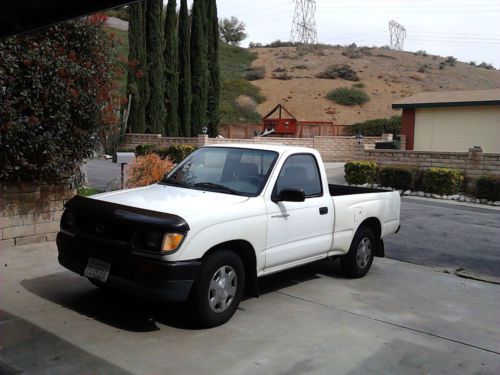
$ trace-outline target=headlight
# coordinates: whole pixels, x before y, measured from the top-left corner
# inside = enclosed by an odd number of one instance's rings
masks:
[[[174,251],[179,247],[183,240],[185,236],[183,234],[173,233],[168,233],[164,235],[161,251],[164,253],[168,253]]]

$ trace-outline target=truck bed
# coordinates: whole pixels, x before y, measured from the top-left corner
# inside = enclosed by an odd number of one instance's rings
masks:
[[[343,185],[339,185],[329,184],[329,191],[331,196],[336,196],[355,195],[373,193],[386,193],[387,191],[385,190],[369,188],[352,186]]]

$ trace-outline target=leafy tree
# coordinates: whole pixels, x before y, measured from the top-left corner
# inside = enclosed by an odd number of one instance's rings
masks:
[[[238,45],[248,36],[245,32],[246,26],[243,22],[238,20],[236,17],[232,16],[231,18],[225,18],[221,20],[219,24],[219,28],[222,40],[226,43],[233,45]]]
[[[218,137],[219,108],[221,85],[220,67],[219,60],[219,35],[217,9],[216,0],[207,0],[207,17],[208,21],[207,34],[208,51],[207,49],[208,67],[208,82],[207,111],[209,134],[212,137]]]
[[[97,145],[96,141],[99,130],[104,126],[117,121],[113,104],[116,100],[112,95],[113,63],[115,45],[103,28],[106,18],[102,16],[92,16],[86,20],[69,22],[0,41],[0,87],[6,88],[0,91],[0,181],[43,181],[52,183],[66,181],[75,184],[79,182],[79,167],[83,160],[91,156]]]
[[[143,7],[140,3],[135,3],[129,6],[129,63],[127,93],[127,97],[131,98],[131,104],[129,116],[129,126],[132,131],[136,133],[144,133],[146,126],[146,116],[145,112],[149,94],[145,44],[145,31]]]
[[[165,71],[165,105],[167,114],[166,121],[166,135],[175,137],[179,135],[179,119],[177,111],[178,105],[179,76],[178,55],[177,24],[176,4],[176,0],[169,0],[167,7],[165,21],[165,49],[164,53]]]
[[[165,133],[164,127],[165,117],[164,94],[164,71],[163,50],[164,46],[163,37],[162,16],[163,4],[162,0],[145,0],[146,12],[146,51],[148,68],[149,88],[149,100],[146,107],[147,130],[153,133]]]
[[[204,18],[204,8],[203,4],[205,0],[194,0],[192,9],[191,22],[191,41],[190,45],[191,57],[191,85],[192,89],[191,120],[191,135],[195,136],[201,133],[201,128],[207,124],[207,104],[206,100],[207,96],[206,88],[207,76],[207,61],[206,57],[207,47],[206,40],[203,33]]]
[[[191,136],[191,91],[190,44],[190,37],[189,18],[187,0],[181,0],[181,4],[179,14],[178,37],[178,46],[179,82],[178,108],[179,126],[179,135],[182,136],[187,137]]]

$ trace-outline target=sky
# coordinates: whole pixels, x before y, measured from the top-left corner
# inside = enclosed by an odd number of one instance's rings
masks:
[[[460,61],[491,62],[496,68],[500,68],[500,0],[351,0],[347,1],[331,0],[316,0],[316,20],[319,43],[343,45],[353,43],[360,45],[377,46],[390,45],[388,24],[390,20],[395,20],[406,28],[407,37],[403,49],[409,51],[425,50],[429,53],[444,56],[456,56]],[[249,42],[267,43],[279,39],[285,41],[289,40],[296,1],[288,0],[218,0],[219,18],[235,16],[246,24],[248,37],[241,45],[246,47]]]

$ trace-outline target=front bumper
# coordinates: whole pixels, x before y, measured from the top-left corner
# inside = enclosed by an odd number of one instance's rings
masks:
[[[97,244],[81,238],[77,238],[61,232],[57,235],[58,259],[60,264],[73,272],[83,275],[89,258],[95,258],[110,263],[110,273],[105,285],[147,298],[168,301],[182,302],[187,300],[192,286],[201,268],[201,261],[169,262],[158,261],[135,255],[128,251],[102,244]]]

